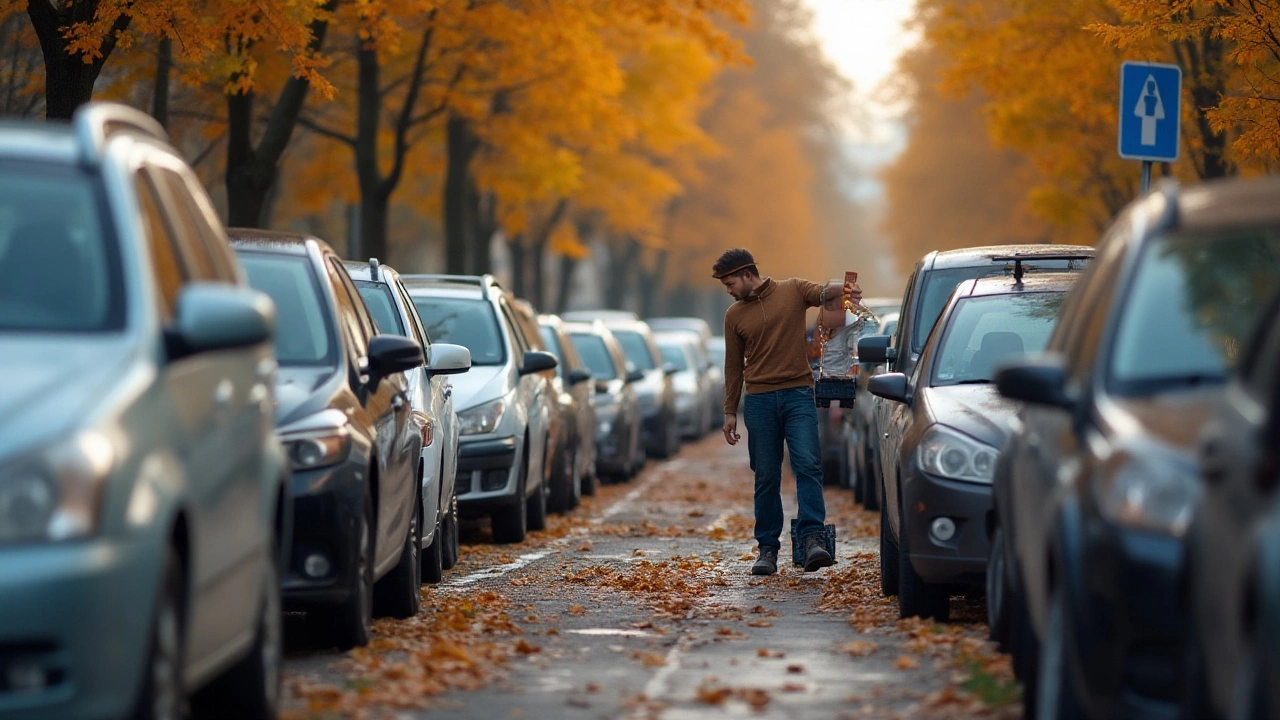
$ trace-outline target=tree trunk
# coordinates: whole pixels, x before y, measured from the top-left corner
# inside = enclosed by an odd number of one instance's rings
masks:
[[[170,78],[172,67],[172,41],[168,38],[162,38],[158,44],[156,71],[152,99],[152,116],[167,130],[169,125]]]
[[[1228,139],[1225,132],[1215,132],[1204,110],[1218,106],[1226,93],[1226,43],[1221,37],[1214,37],[1206,33],[1200,36],[1172,42],[1174,54],[1190,81],[1189,87],[1194,105],[1195,124],[1202,144],[1198,158],[1193,155],[1192,160],[1200,179],[1220,178],[1232,174],[1226,158]],[[1228,11],[1217,8],[1210,12],[1221,15]]]
[[[379,82],[379,63],[376,49],[357,36],[356,40],[357,76],[357,113],[355,153],[356,172],[360,194],[361,214],[359,258],[377,257],[385,260],[386,205],[385,198],[380,197],[381,176],[378,166],[378,140],[382,100]]]
[[[568,201],[562,198],[557,203],[546,223],[539,230],[533,238],[531,258],[531,268],[532,272],[529,298],[538,309],[543,308],[546,296],[545,275],[545,267],[550,239],[556,228],[563,219],[568,206]]]
[[[450,274],[466,274],[468,270],[468,255],[475,241],[470,215],[468,198],[474,191],[471,181],[469,165],[480,145],[469,126],[469,120],[452,114],[446,123],[446,145],[447,159],[443,208],[446,243],[446,272]]]
[[[562,313],[568,311],[569,297],[572,287],[573,276],[576,270],[578,260],[568,255],[561,255],[560,260],[560,268],[555,306],[555,312]]]
[[[527,297],[527,280],[529,276],[528,267],[529,254],[522,235],[516,235],[509,240],[508,244],[511,267],[511,292],[518,297]]]
[[[611,309],[622,309],[629,294],[634,276],[634,268],[639,258],[640,245],[632,238],[628,237],[620,242],[622,246],[613,248],[610,254],[610,280],[606,286],[606,306]]]
[[[78,2],[60,3],[60,9],[46,0],[30,0],[27,4],[27,12],[40,43],[45,66],[45,88],[46,118],[50,120],[69,120],[79,106],[90,101],[96,80],[115,47],[118,34],[124,31],[132,20],[130,15],[122,14],[102,41],[100,55],[87,64],[81,56],[68,54],[66,33],[74,23],[92,21],[99,4],[98,0],[82,0]]]
[[[668,296],[664,281],[668,253],[664,250],[658,250],[654,269],[649,272],[641,271],[642,277],[640,290],[641,300],[641,317],[652,317],[666,311],[666,307],[659,307]]]
[[[492,193],[482,192],[477,189],[473,179],[468,178],[469,191],[470,225],[472,236],[468,261],[468,271],[477,274],[484,274],[492,272],[491,245],[498,228],[496,217],[496,201]]]

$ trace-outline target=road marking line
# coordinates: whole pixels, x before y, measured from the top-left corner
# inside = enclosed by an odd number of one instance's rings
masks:
[[[650,701],[658,701],[668,679],[679,668],[680,659],[683,642],[678,642],[668,653],[664,659],[665,663],[646,684],[643,691],[644,696]],[[637,714],[641,711],[637,708]]]
[[[455,587],[468,585],[485,579],[497,577],[507,573],[524,567],[538,560],[551,554],[551,549],[521,555],[515,561],[501,565],[485,568],[442,584],[448,587]]]

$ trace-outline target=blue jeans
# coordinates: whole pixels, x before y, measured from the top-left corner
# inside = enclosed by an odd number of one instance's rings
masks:
[[[750,465],[755,475],[754,505],[756,522],[755,537],[760,548],[780,549],[780,537],[785,523],[780,489],[782,469],[784,438],[795,478],[799,510],[798,537],[802,538],[823,530],[825,518],[818,424],[813,389],[807,386],[770,392],[744,395],[743,416],[748,435]]]

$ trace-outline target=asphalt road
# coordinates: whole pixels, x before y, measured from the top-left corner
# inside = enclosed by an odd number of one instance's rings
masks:
[[[345,654],[309,646],[306,618],[289,617],[286,666],[287,718],[567,718],[755,718],[1016,717],[1016,692],[1006,659],[986,642],[981,602],[953,598],[953,624],[898,621],[896,600],[880,596],[877,562],[877,516],[854,506],[850,491],[827,488],[828,520],[838,528],[837,565],[811,574],[784,562],[777,575],[762,579],[748,574],[753,558],[751,480],[744,442],[732,449],[716,434],[684,448],[674,460],[651,464],[630,483],[606,486],[579,508],[517,546],[494,546],[482,524],[463,529],[463,561],[437,586],[423,586],[424,612],[408,621],[377,620],[371,646]],[[783,494],[789,516],[795,513],[793,488]]]

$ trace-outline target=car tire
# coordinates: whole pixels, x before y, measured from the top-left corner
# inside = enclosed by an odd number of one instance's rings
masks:
[[[899,580],[898,576],[899,568],[899,548],[891,533],[891,529],[884,513],[881,513],[879,542],[880,548],[879,556],[882,594],[886,597],[896,596],[898,592]]]
[[[443,520],[436,524],[432,542],[422,551],[420,559],[420,575],[422,583],[431,584],[437,584],[443,579],[445,546],[447,542],[446,536],[447,528]]]
[[[1180,714],[1181,718],[1213,718],[1218,717],[1209,709],[1207,679],[1203,662],[1203,651],[1193,614],[1190,610],[1190,603],[1182,606],[1188,608],[1185,637],[1183,644],[1182,685]],[[1246,715],[1240,717],[1262,717],[1257,715]]]
[[[1001,526],[997,525],[992,534],[985,583],[987,619],[989,628],[989,637],[1002,652],[1007,652],[1009,648],[1011,619],[1010,617],[1008,569],[1006,565],[1006,555],[1004,545],[1004,532]]]
[[[1031,623],[1029,611],[1021,587],[1014,586],[1005,602],[1011,606],[1010,648],[1011,662],[1015,678],[1022,683],[1024,700],[1028,707],[1034,707],[1039,649],[1039,643]]]
[[[399,561],[384,577],[375,584],[375,599],[376,611],[379,616],[388,616],[399,619],[412,617],[418,613],[421,607],[420,587],[422,583],[422,517],[420,496],[415,492],[413,502],[415,510],[411,515]]]
[[[1081,716],[1078,705],[1071,670],[1070,645],[1067,638],[1070,627],[1065,589],[1059,584],[1053,591],[1050,601],[1049,614],[1037,664],[1036,692],[1033,697],[1034,704],[1025,706],[1025,711],[1032,712],[1037,720],[1078,720]]]
[[[134,720],[163,720],[186,717],[188,706],[187,697],[183,687],[184,631],[184,585],[182,565],[175,548],[167,546],[162,566],[162,574],[151,629],[150,646],[144,671],[144,682],[134,715]]]
[[[444,519],[443,528],[445,543],[442,547],[442,567],[445,571],[455,567],[459,561],[460,549],[460,531],[456,493],[449,501],[449,510]]]
[[[864,507],[869,510],[880,510],[884,507],[883,496],[880,491],[883,484],[880,480],[877,469],[868,453],[864,456],[862,477],[863,487]]]
[[[548,497],[550,493],[551,478],[543,477],[536,491],[527,498],[527,529],[535,531],[541,531],[546,529],[547,523]]]
[[[947,586],[928,583],[921,578],[910,562],[910,542],[904,519],[900,511],[900,533],[898,545],[898,590],[900,618],[918,617],[931,618],[939,622],[949,621],[950,603],[949,590]]]
[[[566,446],[559,454],[558,459],[552,464],[552,478],[548,480],[550,484],[548,502],[548,511],[564,514],[577,505],[576,488],[576,482],[573,459],[575,452]]]
[[[371,496],[366,488],[356,533],[352,540],[355,544],[354,586],[349,597],[339,605],[313,613],[316,627],[325,629],[333,646],[342,651],[368,644],[371,631],[374,581],[373,570],[375,524]]]
[[[864,484],[862,478],[862,472],[855,462],[851,472],[850,484],[852,489],[854,500],[856,504],[864,504]]]
[[[263,596],[253,645],[247,655],[197,694],[195,699],[193,717],[214,720],[225,718],[242,718],[246,720],[273,720],[278,716],[281,693],[281,668],[283,652],[283,620],[278,552],[273,541],[264,577]]]
[[[528,465],[529,443],[526,439],[520,466],[516,470],[517,486],[514,501],[491,514],[491,522],[492,534],[495,542],[505,544],[523,542],[529,529],[527,512],[529,504],[525,501],[526,469]]]

